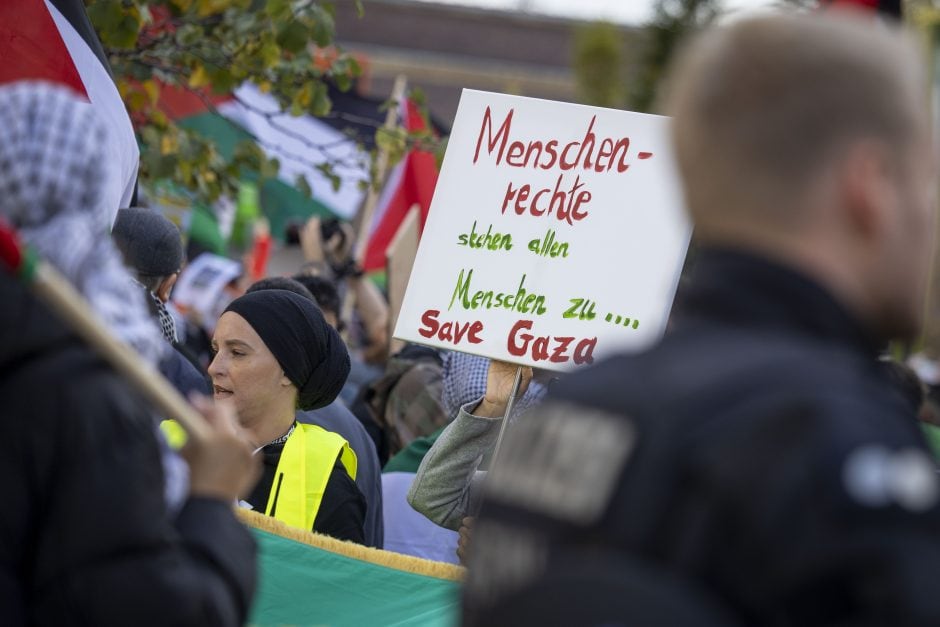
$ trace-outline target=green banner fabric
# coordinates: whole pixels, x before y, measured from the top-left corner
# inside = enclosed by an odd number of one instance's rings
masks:
[[[417,574],[350,557],[253,528],[253,532],[259,545],[259,586],[249,624],[261,626],[286,625],[353,627],[392,626],[452,627],[459,623],[459,584],[455,581]]]

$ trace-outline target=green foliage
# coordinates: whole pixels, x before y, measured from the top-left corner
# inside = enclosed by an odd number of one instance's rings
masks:
[[[375,140],[377,147],[388,155],[389,163],[393,164],[399,161],[405,154],[407,150],[407,134],[403,129],[397,128],[385,129],[387,128],[381,128],[376,131]]]
[[[139,8],[135,6],[126,6],[119,0],[101,0],[88,7],[88,15],[101,31],[103,44],[122,49],[132,48],[136,41],[138,32],[143,24],[142,14]]]
[[[416,107],[424,125],[422,130],[409,131],[401,127],[388,128],[382,127],[377,129],[374,138],[375,144],[379,150],[385,153],[388,159],[387,167],[393,166],[412,150],[427,151],[434,155],[437,167],[440,168],[446,148],[447,138],[441,138],[435,135],[427,106],[426,96],[421,88],[411,88],[405,97]],[[402,103],[390,98],[380,105],[379,110],[386,113],[391,109],[398,110]],[[380,183],[376,167],[377,163],[373,162],[370,174],[373,186]]]
[[[655,0],[653,20],[632,37],[638,38],[630,48],[630,57],[626,52],[623,31],[610,23],[601,22],[584,25],[575,32],[573,67],[581,100],[589,104],[648,112],[653,109],[662,78],[678,45],[686,36],[710,23],[720,12],[721,0]]]
[[[335,191],[339,190],[341,183],[341,179],[339,175],[335,173],[333,165],[328,162],[324,162],[317,166],[317,170],[326,178],[331,182],[332,189]]]
[[[679,44],[686,36],[707,25],[717,16],[720,10],[720,0],[657,0],[654,11],[654,19],[645,29],[644,35],[645,39],[639,72],[629,91],[627,105],[630,110],[648,112],[653,109],[659,87],[671,59]]]
[[[448,138],[444,138],[442,141],[438,142],[435,148],[434,152],[435,158],[435,162],[438,169],[440,169],[443,161],[447,146]]]
[[[231,159],[224,159],[211,140],[174,124],[158,107],[159,83],[191,91],[209,104],[211,94],[226,94],[247,80],[273,96],[284,110],[296,115],[326,116],[332,110],[326,81],[332,81],[342,89],[348,89],[362,70],[353,58],[333,48],[335,24],[331,7],[326,3],[310,0],[86,0],[88,14],[104,45],[121,94],[135,124],[141,144],[141,177],[153,180],[168,178],[196,192],[202,201],[211,201],[223,194],[235,196],[241,176],[248,170],[266,178],[276,176],[279,164],[250,141],[237,147]],[[306,180],[300,189],[311,192]]]
[[[574,67],[579,93],[582,101],[588,104],[607,107],[622,107],[624,103],[624,44],[621,31],[615,25],[605,22],[585,24],[575,31]]]

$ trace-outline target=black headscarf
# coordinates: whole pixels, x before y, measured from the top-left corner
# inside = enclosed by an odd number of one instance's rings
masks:
[[[324,319],[317,306],[307,299],[288,291],[275,289],[248,293],[229,304],[225,311],[238,314],[249,323],[272,353],[290,380],[299,390],[298,405],[303,411],[320,408],[332,403],[345,383],[350,369],[350,360],[346,346],[338,334]]]

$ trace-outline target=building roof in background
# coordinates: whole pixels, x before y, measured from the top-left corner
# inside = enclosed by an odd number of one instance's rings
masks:
[[[365,75],[360,87],[365,96],[387,99],[396,74],[407,75],[410,87],[420,87],[426,95],[430,111],[448,126],[452,122],[462,87],[576,102],[575,78],[571,68],[576,30],[584,21],[522,12],[403,0],[363,0],[364,14],[360,19],[354,0],[339,0],[336,4],[337,41],[347,50],[364,59]],[[638,32],[637,28],[621,26],[627,42]]]

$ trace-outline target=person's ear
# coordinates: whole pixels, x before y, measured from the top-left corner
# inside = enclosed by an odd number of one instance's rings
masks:
[[[286,374],[282,372],[282,375],[280,381],[280,385],[283,387],[287,387],[293,385],[292,381],[288,378]]]
[[[879,142],[872,141],[856,142],[847,149],[839,174],[846,212],[846,218],[853,231],[867,240],[877,239],[888,229],[891,215],[896,209],[897,194],[895,176],[896,171],[891,162],[891,155],[888,147]]]
[[[158,286],[156,293],[157,297],[164,303],[168,302],[170,293],[179,276],[178,271],[166,277]]]

